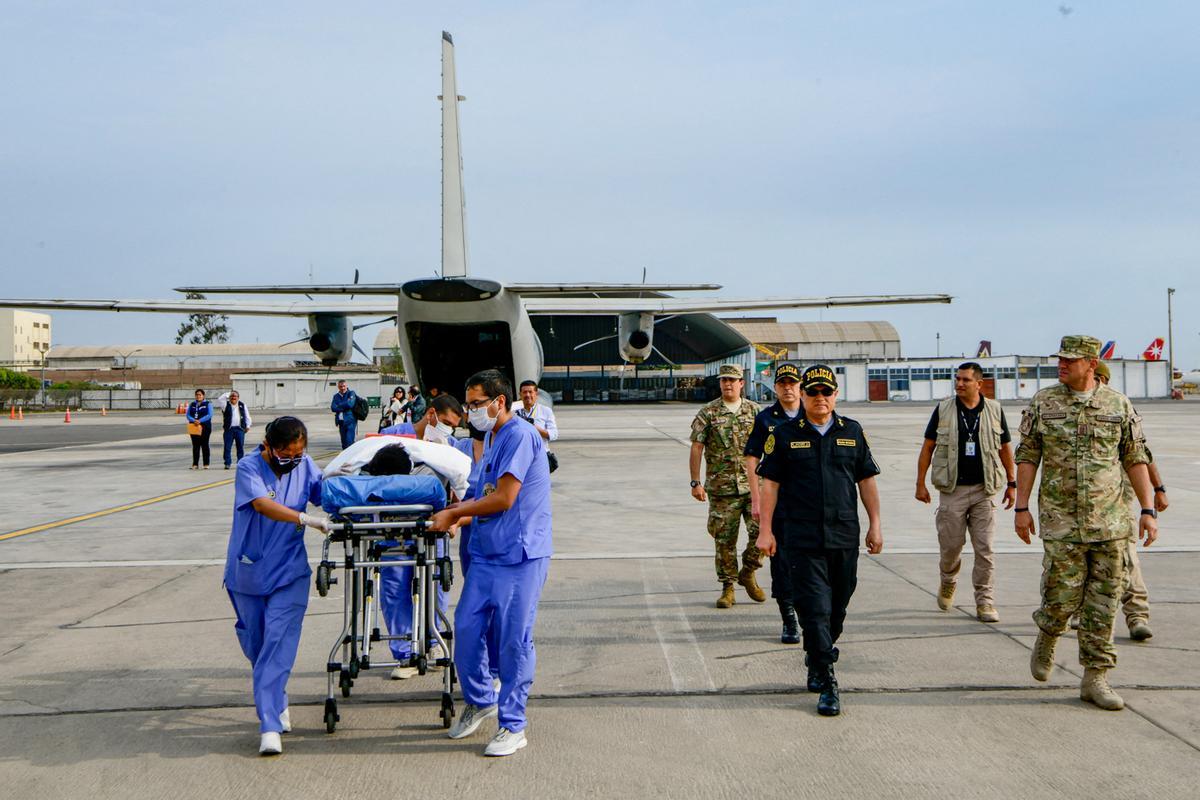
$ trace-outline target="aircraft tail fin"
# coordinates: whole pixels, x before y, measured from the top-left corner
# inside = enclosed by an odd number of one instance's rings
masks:
[[[1100,352],[1100,358],[1106,360],[1114,359],[1116,343],[1115,340],[1108,340],[1103,346]]]
[[[443,32],[442,51],[442,94],[439,98],[442,104],[442,278],[468,276],[468,254],[458,111],[458,103],[466,98],[457,94],[453,39],[448,32]]]
[[[1162,360],[1162,352],[1164,344],[1164,339],[1160,337],[1154,339],[1147,347],[1143,353],[1143,360],[1156,361]]]
[[[990,340],[981,340],[978,346],[976,356],[978,358],[991,358],[992,344]]]

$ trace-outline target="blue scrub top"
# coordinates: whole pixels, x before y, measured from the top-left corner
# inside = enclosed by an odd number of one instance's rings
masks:
[[[473,487],[473,499],[480,499],[494,491],[500,478],[506,474],[511,474],[522,483],[513,507],[500,514],[489,516],[475,516],[468,550],[474,562],[501,565],[514,565],[526,560],[552,556],[552,535],[549,470],[544,440],[533,427],[514,419],[503,425],[498,433],[489,433],[478,479]]]
[[[415,436],[415,427],[410,423],[401,423],[390,426],[384,428],[379,431],[380,434],[391,435],[400,435]]]
[[[479,461],[474,461],[473,440],[469,437],[462,439],[453,439],[453,447],[467,456],[472,459],[472,465],[468,480],[467,497],[472,498],[475,496],[475,488],[478,484],[479,475],[481,474],[487,450],[487,443],[485,439],[484,455]]]
[[[264,496],[297,511],[304,511],[309,503],[320,506],[322,472],[307,454],[301,464],[285,476],[277,477],[262,456],[262,445],[238,461],[233,519],[224,574],[225,587],[231,591],[251,595],[268,595],[300,578],[311,576],[304,540],[304,530],[293,523],[272,520],[254,510],[251,502]]]

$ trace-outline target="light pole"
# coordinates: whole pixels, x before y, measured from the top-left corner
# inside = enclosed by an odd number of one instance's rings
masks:
[[[127,359],[138,352],[141,352],[141,348],[137,348],[127,353],[117,353],[122,359],[122,382],[126,384],[128,383],[127,371]]]
[[[188,360],[195,357],[193,354],[189,356],[185,356],[177,360],[179,368],[178,381],[180,389],[184,388],[183,383],[183,373],[184,363]]]
[[[1173,356],[1173,335],[1172,312],[1172,297],[1175,292],[1175,288],[1167,288],[1167,294],[1168,316],[1168,362],[1169,366],[1168,385],[1169,394],[1173,386],[1174,379]]]

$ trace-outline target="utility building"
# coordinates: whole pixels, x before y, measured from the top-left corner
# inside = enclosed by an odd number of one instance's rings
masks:
[[[776,317],[741,317],[721,319],[727,324],[756,346],[761,355],[780,360],[791,360],[806,364],[815,362],[896,360],[901,358],[901,344],[899,334],[890,322],[882,321],[844,322],[780,322]]]
[[[51,319],[49,315],[16,309],[0,309],[0,364],[18,370],[41,367],[46,354],[50,350],[51,334]]]

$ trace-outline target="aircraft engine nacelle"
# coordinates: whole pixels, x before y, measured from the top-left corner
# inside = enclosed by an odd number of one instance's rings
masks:
[[[625,361],[635,364],[639,364],[645,361],[651,355],[653,342],[654,322],[654,314],[642,312],[632,312],[619,315],[618,339],[620,346],[620,354]]]
[[[335,314],[318,314],[309,316],[310,346],[318,360],[325,366],[332,366],[349,360],[352,353],[353,343],[353,327],[351,319],[343,315]]]

